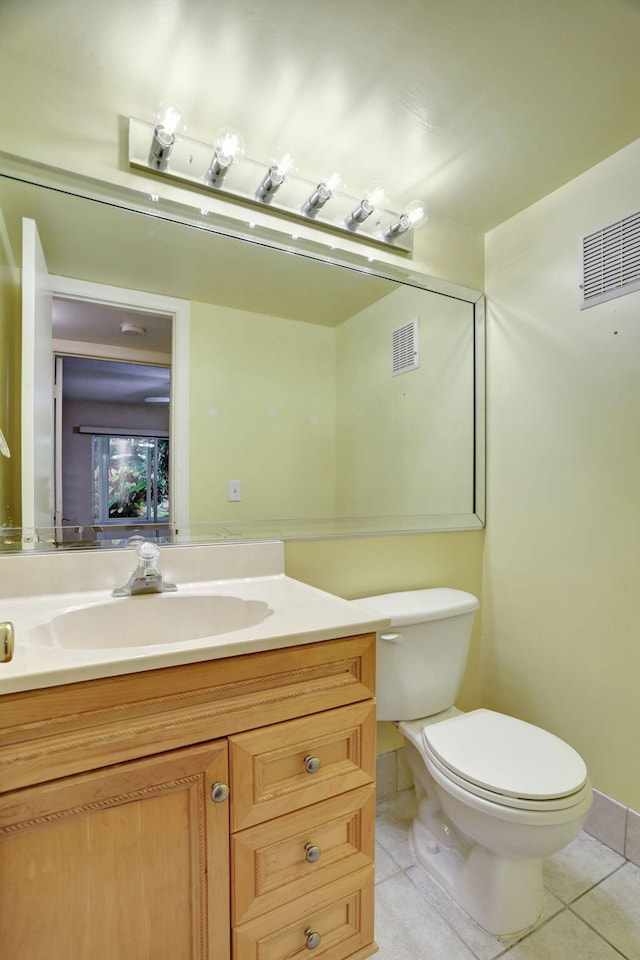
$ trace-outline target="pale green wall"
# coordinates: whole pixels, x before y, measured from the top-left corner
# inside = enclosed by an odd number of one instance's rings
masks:
[[[19,470],[20,446],[20,424],[19,411],[20,407],[19,378],[20,356],[20,303],[17,272],[14,267],[3,218],[0,210],[0,426],[11,451],[11,460],[0,454],[0,526],[17,526],[20,522],[20,475]]]
[[[640,780],[635,759],[638,717],[637,679],[640,663],[638,588],[640,537],[638,456],[634,445],[638,432],[638,293],[582,313],[577,312],[577,236],[582,231],[638,205],[640,148],[635,144],[492,232],[487,239],[487,285],[490,303],[489,346],[489,503],[482,618],[485,627],[484,702],[534,720],[565,737],[585,755],[597,787],[640,809]],[[85,45],[73,62],[95,92],[90,108],[47,111],[56,98],[56,76],[66,45],[51,45],[50,21],[40,23],[41,49],[49,48],[46,85],[23,52],[32,44],[35,20],[22,3],[19,36],[11,36],[5,64],[12,94],[3,99],[3,149],[91,176],[144,188],[149,181],[128,171],[120,144],[117,114],[125,116],[146,100],[153,104],[157,82],[151,73],[140,91],[119,90],[120,111],[105,107],[97,73],[88,62],[96,52]],[[287,572],[344,596],[447,583],[478,593],[482,580],[482,532],[287,543]],[[483,289],[482,236],[435,214],[416,238],[415,265],[431,274]],[[479,702],[478,629],[467,677],[464,706]],[[45,97],[25,94],[25,84],[41,88]],[[12,410],[18,410],[18,392],[12,392]]]
[[[196,302],[191,304],[190,365],[191,416],[190,429],[190,520],[194,523],[221,519],[225,520],[330,517],[335,516],[335,331],[330,328]],[[228,503],[228,480],[242,481],[242,502]]]
[[[195,523],[216,518],[333,516],[335,512],[335,479],[336,354],[356,355],[360,337],[342,336],[344,326],[336,330],[199,303],[191,303],[191,454],[190,463],[191,519]],[[284,545],[287,574],[348,599],[381,592],[447,585],[481,595],[483,531],[398,536],[289,541]],[[459,705],[468,709],[480,705],[480,621],[478,617]],[[390,724],[379,725],[379,753],[401,745],[401,739]],[[227,500],[227,479],[243,480],[243,502],[230,505]],[[397,323],[416,306],[409,294],[393,302]],[[454,320],[450,301],[436,297],[440,310],[435,321]],[[462,345],[459,335],[450,340],[450,361]],[[361,356],[358,366],[359,377],[373,358]],[[353,503],[363,513],[364,486]],[[388,304],[378,312],[388,327],[390,309]],[[399,411],[392,409],[388,428],[393,432]],[[394,512],[403,507],[404,493],[392,503]],[[389,339],[385,336],[385,368],[387,372]],[[276,501],[268,492],[270,487],[278,493]],[[352,328],[360,332],[365,326],[359,322]],[[472,472],[468,463],[464,465],[466,477]],[[351,363],[341,364],[343,376]],[[343,444],[339,458],[348,456]],[[423,415],[417,397],[415,409]],[[465,318],[466,336],[471,327]],[[325,443],[318,446],[319,432]]]
[[[453,532],[380,537],[361,537],[332,540],[286,541],[285,546],[285,565],[289,575],[339,596],[350,599],[392,591],[447,586],[468,591],[480,597],[482,592],[482,559],[484,531],[457,531]],[[481,619],[476,615],[471,646],[464,681],[458,703],[462,709],[472,709],[480,706],[480,661]],[[389,724],[379,724],[378,753],[401,746],[403,740]]]
[[[640,291],[582,311],[578,310],[579,235],[637,208],[640,195],[640,140],[489,233],[486,243],[488,318],[488,511],[483,612],[483,703],[542,725],[571,743],[585,757],[594,785],[622,803],[640,809],[640,776],[638,766],[640,643]]]
[[[409,287],[401,287],[337,327],[337,428],[338,472],[337,503],[339,516],[422,515],[473,513],[473,361],[473,305]],[[392,330],[418,317],[419,368],[393,378],[391,371]]]
[[[51,45],[51,25],[48,20],[38,35],[47,52],[47,82],[44,89],[37,72],[23,67],[25,45],[16,41],[24,35],[33,47],[35,21],[22,10],[19,23],[20,34],[12,33],[3,49],[7,75],[12,76],[12,96],[3,98],[3,149],[89,176],[143,190],[148,189],[150,180],[129,170],[122,149],[118,115],[145,114],[144,103],[153,104],[157,96],[157,80],[151,73],[142,88],[136,92],[111,84],[110,89],[118,91],[119,111],[106,106],[99,82],[101,73],[87,68],[85,44],[74,59],[74,72],[96,88],[88,110],[79,101],[73,110],[54,110],[42,121],[51,103],[57,104],[56,81],[66,49],[64,44]],[[329,581],[340,594],[340,584],[334,580],[335,568],[344,561],[353,565],[349,575],[345,572],[341,582],[347,585],[354,576],[359,592],[451,583],[476,592],[480,590],[482,532],[287,543],[287,572],[294,576],[300,574],[321,586]],[[482,290],[484,246],[480,232],[443,218],[434,210],[426,227],[416,235],[415,251],[411,261],[417,270]],[[300,224],[300,234],[314,240],[326,240],[328,256],[331,244],[363,252],[359,244]],[[292,225],[271,213],[256,212],[256,221],[282,227],[284,235],[290,235]],[[154,186],[168,196],[191,203],[196,195],[154,182]],[[467,671],[470,687],[479,688],[479,670],[473,658]],[[25,95],[26,85],[40,85],[46,97]],[[226,214],[238,213],[233,206],[217,203],[217,209]],[[227,479],[238,478],[224,475],[222,495],[219,487],[215,495],[224,499]],[[61,34],[67,27],[58,16],[54,26]],[[212,453],[204,442],[199,453],[206,458]],[[12,409],[17,409],[19,393],[12,393]],[[270,349],[262,358],[270,363],[274,359]],[[123,54],[122,35],[118,37],[117,50]],[[205,422],[205,435],[210,437],[210,423]],[[116,20],[107,18],[117,35]],[[290,503],[282,513],[291,516]],[[354,170],[357,174],[357,155]]]

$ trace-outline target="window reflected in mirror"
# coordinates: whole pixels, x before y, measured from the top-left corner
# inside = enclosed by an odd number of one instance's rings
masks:
[[[169,518],[169,442],[167,438],[144,437],[123,437],[103,435],[92,437],[94,493],[94,521],[99,524],[118,523],[134,519],[139,523],[156,523]]]

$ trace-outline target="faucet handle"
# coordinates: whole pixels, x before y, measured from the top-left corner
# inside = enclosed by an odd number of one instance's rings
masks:
[[[157,566],[157,562],[160,555],[160,550],[152,541],[144,541],[136,548],[136,554],[138,558],[139,565],[142,569],[146,569]]]
[[[119,598],[139,594],[173,592],[178,589],[176,585],[166,581],[158,569],[157,562],[160,555],[160,550],[156,544],[150,541],[143,541],[136,547],[136,553],[138,565],[131,575],[127,583],[124,587],[113,589],[112,595]]]

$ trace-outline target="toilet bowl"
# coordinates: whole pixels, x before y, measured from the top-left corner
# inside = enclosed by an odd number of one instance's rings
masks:
[[[439,880],[465,911],[489,933],[510,937],[535,925],[544,912],[541,858],[560,850],[578,835],[592,802],[592,792],[583,761],[571,747],[537,727],[492,711],[479,710],[425,725],[420,722],[398,724],[405,737],[418,800],[418,815],[412,826],[410,840],[416,861]]]
[[[416,790],[418,811],[410,831],[410,842],[417,862],[437,879],[467,913],[488,932],[503,937],[514,936],[534,926],[545,912],[541,859],[561,849],[579,834],[593,799],[585,763],[574,749],[552,734],[524,721],[485,708],[463,713],[453,706],[463,675],[477,599],[470,594],[442,588],[363,598],[359,602],[391,619],[391,628],[378,634],[378,720],[395,720],[405,739],[406,751]]]

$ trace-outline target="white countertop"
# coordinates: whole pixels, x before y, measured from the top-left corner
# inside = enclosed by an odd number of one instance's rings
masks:
[[[4,694],[203,661],[314,642],[375,631],[388,625],[389,621],[360,605],[334,596],[279,573],[271,575],[179,583],[179,596],[215,594],[265,602],[270,606],[267,616],[260,622],[248,627],[193,640],[126,647],[126,636],[109,640],[109,646],[88,647],[70,649],[37,639],[38,627],[64,612],[97,604],[128,604],[132,617],[132,628],[149,597],[112,598],[110,589],[51,593],[1,598],[0,619],[12,621],[15,632],[15,653],[10,663],[0,663],[0,694]]]

